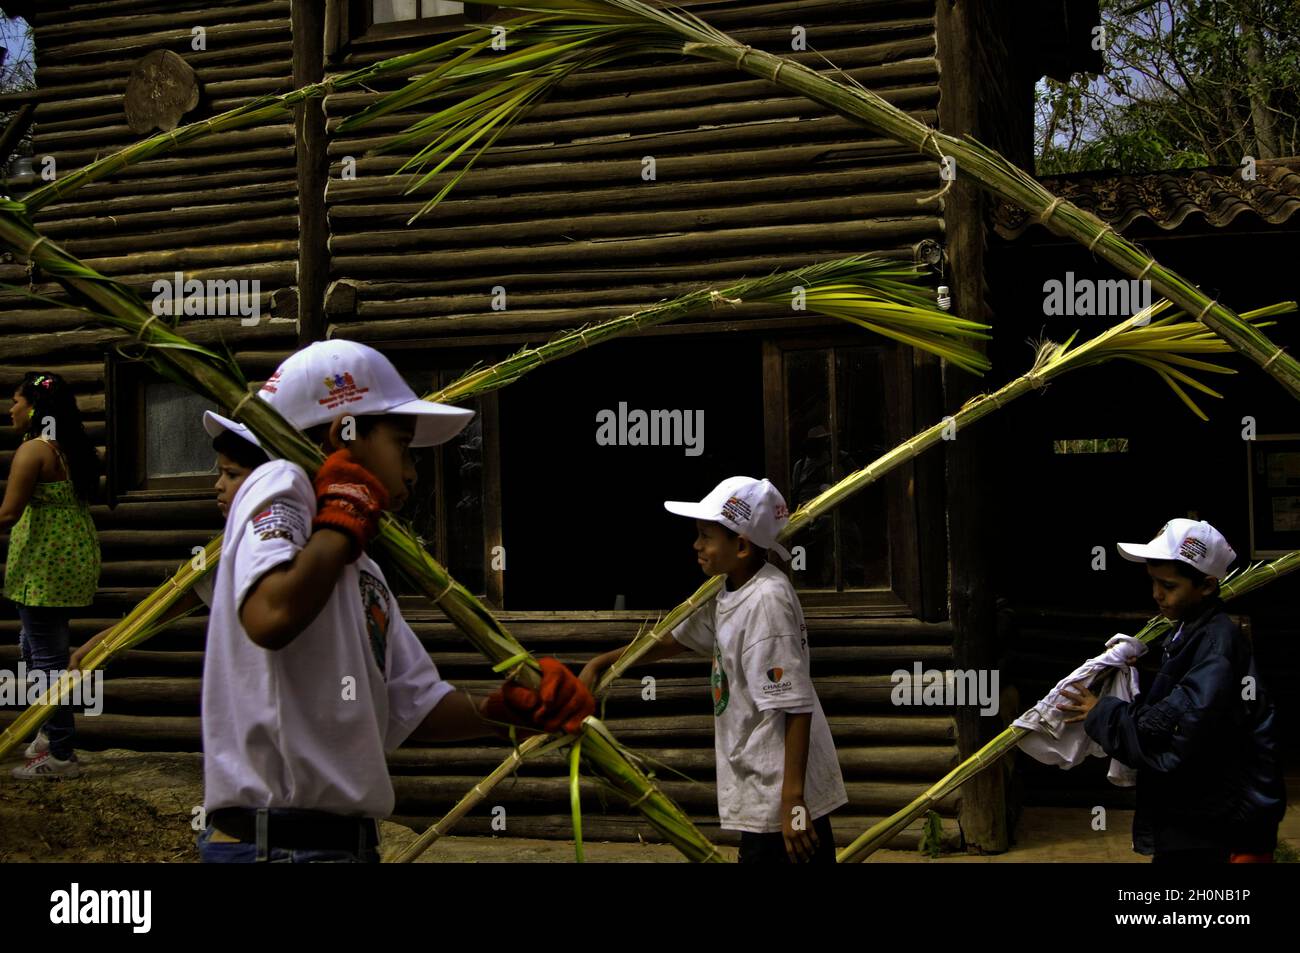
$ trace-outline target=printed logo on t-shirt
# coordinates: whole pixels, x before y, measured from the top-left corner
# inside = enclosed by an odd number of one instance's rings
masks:
[[[715,642],[713,664],[710,681],[715,717],[719,716],[726,710],[729,700],[729,680],[723,667],[720,650]]]
[[[766,671],[767,682],[762,685],[761,689],[765,695],[776,697],[789,692],[793,686],[791,679],[784,679],[785,670],[780,667],[773,667]]]
[[[253,532],[263,541],[280,538],[290,540],[305,539],[306,531],[299,510],[284,500],[273,500],[267,507],[252,517],[251,522]]]
[[[386,681],[387,639],[387,631],[389,619],[389,593],[381,581],[363,569],[359,574],[359,584],[364,617],[371,650],[377,666]]]

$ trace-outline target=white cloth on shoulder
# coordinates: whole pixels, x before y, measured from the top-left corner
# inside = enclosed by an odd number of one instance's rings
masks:
[[[1095,694],[1119,698],[1128,703],[1138,695],[1137,673],[1130,665],[1146,652],[1146,644],[1133,637],[1118,633],[1106,643],[1107,650],[1084,663],[1054,687],[1051,692],[1012,723],[1032,732],[1020,740],[1019,747],[1036,760],[1068,769],[1082,763],[1087,756],[1104,757],[1105,751],[1087,736],[1082,721],[1066,725],[1065,720],[1076,713],[1058,710],[1057,705],[1068,700],[1061,692],[1078,685],[1090,686],[1096,678],[1100,683],[1092,688]],[[1136,770],[1112,758],[1107,777],[1116,786],[1129,787],[1136,785]]]

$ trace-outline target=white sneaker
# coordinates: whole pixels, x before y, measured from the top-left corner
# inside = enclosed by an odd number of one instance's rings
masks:
[[[24,780],[35,779],[74,778],[81,776],[81,768],[74,752],[68,760],[57,759],[47,751],[29,761],[23,766],[12,769],[13,778]]]
[[[34,740],[25,748],[25,757],[30,760],[35,758],[49,750],[49,741],[43,730],[40,730]]]

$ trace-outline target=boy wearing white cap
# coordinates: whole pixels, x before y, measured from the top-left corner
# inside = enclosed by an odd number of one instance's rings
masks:
[[[1099,699],[1084,686],[1065,694],[1073,700],[1058,707],[1078,714],[1067,721],[1084,721],[1085,732],[1111,756],[1137,769],[1137,803],[1133,833],[1134,850],[1165,864],[1271,861],[1286,800],[1273,706],[1258,676],[1250,644],[1226,612],[1218,588],[1236,555],[1222,535],[1206,521],[1175,519],[1168,522],[1150,543],[1118,543],[1120,554],[1129,561],[1146,562],[1154,599],[1162,615],[1179,626],[1165,641],[1161,667],[1148,691],[1129,704],[1113,696]]]
[[[699,503],[666,501],[667,511],[697,520],[696,558],[706,576],[725,575],[727,584],[712,603],[689,618],[641,659],[650,662],[678,655],[688,648],[713,658],[711,684],[715,718],[715,746],[719,812],[722,828],[741,831],[741,863],[836,862],[829,813],[848,802],[831,735],[810,677],[806,625],[796,593],[786,575],[766,561],[768,549],[788,560],[791,556],[776,540],[789,517],[785,501],[769,481],[736,476],[723,482]],[[581,675],[590,686],[625,650],[614,650],[592,659]]]
[[[210,411],[204,411],[203,426],[213,440],[218,476],[215,486],[217,504],[223,518],[227,516],[231,502],[245,479],[258,467],[267,462],[267,457],[256,437],[243,426]],[[215,573],[209,573],[203,577],[164,614],[158,623],[161,627],[203,605],[211,606]],[[99,632],[72,653],[69,664],[70,669],[77,669],[85,656],[115,628],[110,627]],[[41,750],[43,735],[29,746],[29,750]]]
[[[296,861],[377,861],[377,819],[391,814],[395,798],[384,755],[410,737],[430,742],[491,735],[493,721],[575,733],[595,702],[571,672],[553,659],[544,659],[540,693],[509,683],[487,699],[474,699],[445,682],[405,620],[379,566],[363,551],[378,533],[381,513],[402,506],[416,481],[410,449],[449,441],[465,426],[473,412],[418,399],[383,354],[355,342],[336,340],[312,344],[285,360],[257,395],[331,452],[312,481],[297,464],[276,459],[258,468],[241,486],[230,507],[209,622],[202,696],[206,826],[199,838],[200,858],[208,862]]]

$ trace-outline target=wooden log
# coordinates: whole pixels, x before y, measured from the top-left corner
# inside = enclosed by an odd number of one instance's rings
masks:
[[[580,267],[541,272],[527,271],[495,271],[485,277],[492,280],[487,284],[483,275],[452,275],[435,279],[420,278],[403,280],[367,279],[346,278],[362,299],[370,301],[393,298],[429,298],[431,308],[446,295],[478,295],[486,285],[502,284],[518,293],[531,291],[546,292],[557,288],[598,291],[612,284],[618,287],[626,272],[607,270],[587,270]],[[727,285],[750,275],[763,274],[810,264],[811,258],[788,255],[757,255],[736,259],[717,257],[709,261],[685,264],[656,264],[654,276],[672,285],[654,286],[694,289],[711,284]]]
[[[85,130],[74,130],[58,133],[39,132],[33,147],[38,154],[54,154],[66,170],[70,159],[94,158],[108,149],[127,146],[141,138],[123,125],[106,129],[100,126]],[[218,151],[247,149],[252,150],[262,146],[288,147],[293,145],[292,127],[287,123],[269,123],[260,127],[235,130],[222,134],[223,150],[212,149],[212,140],[200,140],[188,143],[167,154],[182,157],[200,156],[206,158]],[[151,160],[125,168],[120,174],[125,175],[129,170],[148,166],[152,163],[165,160]]]
[[[439,273],[470,267],[515,268],[526,262],[534,267],[546,264],[573,264],[597,258],[609,264],[677,257],[690,259],[716,254],[719,246],[744,248],[754,251],[798,247],[810,260],[822,256],[836,246],[864,251],[887,242],[914,241],[939,234],[934,217],[915,216],[880,222],[835,222],[765,227],[719,229],[711,233],[645,237],[620,242],[579,241],[563,244],[514,248],[467,249],[460,252],[413,253],[404,255],[336,255],[334,273],[368,277]],[[512,319],[508,311],[495,316],[504,325]]]
[[[648,153],[663,157],[666,163],[674,156],[697,156],[701,153],[719,150],[719,138],[715,130],[665,131],[648,137],[606,140],[596,143],[559,144],[547,145],[545,154],[554,164],[549,170],[552,183],[568,181],[574,170],[567,165],[570,160],[589,162],[639,161]],[[727,127],[727,152],[763,147],[775,143],[788,143],[794,135],[802,144],[835,144],[846,161],[861,155],[856,144],[848,141],[850,137],[861,136],[862,127],[838,116],[827,115],[786,122],[765,122]],[[409,175],[395,175],[405,160],[400,157],[377,156],[372,158],[358,157],[356,174],[360,177],[391,176],[387,194],[395,194],[413,181]],[[465,178],[467,182],[489,169],[531,161],[537,150],[536,144],[496,147],[479,158],[473,174]],[[340,179],[340,166],[336,163],[331,166],[332,181]],[[665,181],[669,173],[659,168],[659,181]],[[925,110],[912,114],[924,123]],[[895,143],[890,149],[896,152],[900,149]],[[437,177],[431,184],[441,183]],[[797,131],[791,129],[797,121]]]
[[[716,151],[716,140],[700,134],[688,142],[676,141],[669,150],[659,149],[658,171],[661,180],[689,183],[693,180],[751,178],[809,168],[827,171],[840,164],[881,176],[877,184],[888,185],[894,175],[904,174],[918,167],[934,168],[933,162],[902,153],[898,143],[878,138],[861,140],[862,128],[850,133],[847,121],[824,118],[801,123],[799,145],[791,145],[786,130],[753,130],[747,134],[751,148]],[[492,198],[504,189],[516,194],[540,190],[554,190],[562,183],[573,183],[584,190],[626,184],[626,171],[620,163],[598,158],[576,147],[555,146],[548,148],[548,157],[554,148],[565,151],[562,177],[554,165],[528,165],[529,155],[519,153],[497,162],[497,152],[486,153],[469,176],[458,185],[454,197],[481,195]],[[345,180],[333,175],[326,193],[331,205],[337,208],[344,203],[386,199],[400,202],[404,178],[393,177],[376,182],[374,176]],[[850,134],[860,138],[843,142]]]
[[[530,119],[507,130],[497,141],[504,148],[529,143],[565,143],[580,139],[589,150],[606,144],[590,141],[603,136],[636,137],[709,127],[713,129],[737,127],[755,123],[785,120],[795,122],[802,118],[827,115],[826,109],[801,97],[786,97],[756,102],[729,103],[688,108],[661,108],[650,112],[546,121]],[[937,86],[929,83],[879,90],[880,97],[901,109],[933,105],[937,99]],[[389,136],[366,138],[333,139],[329,151],[329,156],[355,155],[378,148],[388,142]],[[359,161],[358,170],[364,167]]]
[[[72,201],[53,204],[40,210],[35,221],[62,218],[65,213],[73,216],[93,211],[98,203],[118,202],[139,204],[123,206],[125,210],[142,209],[163,209],[201,203],[206,200],[238,199],[239,195],[224,191],[243,188],[275,190],[294,188],[292,169],[287,165],[277,169],[259,169],[256,182],[250,183],[248,172],[221,173],[189,176],[159,175],[126,183],[113,180],[89,184],[78,189],[71,196]],[[175,205],[167,204],[180,199]]]
[[[836,755],[845,778],[873,778],[892,779],[941,777],[958,764],[956,746],[888,746],[864,748],[843,746],[837,741]],[[489,773],[506,757],[509,747],[431,748],[403,747],[388,755],[389,770],[395,774]],[[669,765],[699,781],[711,783],[714,779],[716,754],[710,737],[699,747],[636,747],[636,753],[653,763]],[[565,752],[555,751],[528,759],[526,772],[533,775],[567,775],[568,759]]]
[[[5,338],[6,358],[12,361],[30,360],[50,355],[65,357],[87,352],[102,353],[105,346],[130,340],[132,335],[116,330],[86,330],[46,332],[23,336],[13,335]],[[190,340],[205,344],[231,343],[235,340],[265,342],[288,339],[295,332],[286,324],[263,321],[255,326],[243,327],[237,319],[211,319],[207,328],[197,324],[185,330]]]
[[[112,748],[125,748],[136,751],[201,751],[201,719],[196,716],[163,715],[155,714],[143,716],[106,714],[95,716],[76,716],[76,744],[79,749],[94,751]],[[18,716],[18,712],[0,710],[0,727],[6,726]]]
[[[485,808],[480,808],[479,812],[468,815],[457,824],[454,833],[459,836],[499,837],[506,836],[545,840],[571,841],[573,836],[568,816],[559,808],[541,816],[510,811],[504,831]],[[584,841],[588,843],[664,843],[663,839],[640,818],[623,819],[598,813],[600,804],[584,811],[583,825]],[[885,818],[881,816],[846,815],[837,811],[832,822],[836,844],[840,848],[847,847],[858,834]],[[739,832],[721,830],[715,814],[697,814],[691,818],[700,831],[716,846],[735,848],[739,843]],[[897,835],[889,844],[891,850],[915,852],[919,847],[922,831],[920,821]],[[956,819],[942,818],[944,850],[955,851],[961,847],[961,831]],[[399,815],[390,819],[422,832],[440,819],[441,815],[420,817]],[[685,862],[684,858],[674,857],[676,861]]]
[[[42,232],[53,238],[71,233],[86,234],[129,228],[150,228],[171,224],[175,210],[200,210],[214,223],[235,219],[242,213],[273,214],[292,210],[292,183],[285,181],[261,183],[215,192],[205,189],[198,192],[142,197],[130,196],[90,203],[68,203],[46,207],[41,223]]]
[[[799,102],[801,97],[789,97],[787,91],[764,80],[755,80],[733,71],[731,81],[709,82],[685,82],[672,70],[664,78],[668,81],[648,90],[631,92],[618,82],[590,87],[586,96],[568,100],[550,100],[531,110],[527,119],[529,123],[550,123],[569,118],[573,123],[598,122],[597,117],[633,118],[658,112],[672,112],[692,104],[721,104],[735,108],[780,96],[783,102]],[[934,85],[938,75],[938,62],[926,55],[882,64],[879,52],[867,47],[825,51],[839,67],[868,89],[905,85]],[[380,98],[381,90],[337,93],[326,98],[326,112],[332,117],[352,114],[371,105]],[[374,119],[359,130],[362,135],[393,134],[411,125],[411,110]],[[816,69],[825,64],[816,52],[790,54],[788,59]],[[421,112],[450,102],[447,97],[440,97],[418,107]],[[932,48],[932,42],[922,38],[920,45]],[[805,98],[802,104],[813,105]]]
[[[804,226],[851,221],[875,227],[880,234],[892,234],[888,227],[898,220],[906,223],[926,213],[938,214],[941,202],[937,199],[922,203],[915,192],[856,195],[751,204],[737,207],[714,194],[715,207],[696,206],[682,210],[660,209],[652,211],[545,217],[524,221],[482,224],[460,227],[441,225],[437,228],[411,227],[401,231],[373,230],[332,236],[329,247],[337,255],[368,253],[386,254],[406,250],[467,249],[479,246],[495,247],[552,241],[559,235],[570,241],[593,241],[636,238],[653,234],[702,232],[708,234],[730,228],[757,228],[776,225]]]
[[[223,223],[218,227],[203,225],[206,209],[174,213],[174,225],[162,231],[125,232],[109,237],[94,239],[67,239],[64,244],[69,252],[82,259],[99,259],[115,257],[136,259],[147,253],[159,253],[164,249],[183,249],[187,258],[211,243],[219,243],[222,248],[230,248],[232,243],[244,239],[256,246],[265,247],[268,239],[289,237],[298,233],[298,218],[295,214],[263,215],[261,210],[251,209],[242,216]],[[284,253],[277,249],[262,260],[280,257]],[[217,266],[216,260],[209,258],[209,266]],[[294,242],[283,242],[283,246],[292,246]]]
[[[100,62],[92,67],[41,67],[42,86],[25,92],[0,94],[0,109],[6,109],[25,101],[24,95],[38,103],[123,94],[136,59]],[[205,88],[226,90],[229,96],[237,91],[246,95],[255,95],[252,87],[245,88],[222,85],[247,80],[265,84],[272,81],[268,72],[276,62],[289,63],[292,45],[285,43],[268,45],[261,48],[258,62],[242,65],[220,62],[196,68],[198,80]],[[194,52],[186,54],[186,61],[193,67],[198,54]],[[286,82],[290,79],[287,67],[275,82]]]
[[[155,130],[165,132],[176,128],[182,117],[198,105],[200,96],[199,84],[194,70],[177,54],[169,50],[154,50],[142,57],[129,77],[123,101],[123,107],[130,130],[140,136]],[[81,24],[89,33],[98,24]]]
[[[397,802],[396,814],[441,814],[482,778],[477,775],[420,777],[397,775],[393,779]],[[556,809],[564,813],[568,806],[568,778],[532,777],[521,775],[493,790],[492,802],[522,808],[529,806]],[[905,805],[927,788],[928,784],[873,781],[850,781],[845,784],[852,810],[863,813],[870,812],[890,813]],[[714,786],[660,778],[657,783],[665,793],[686,810],[716,811],[716,795]],[[596,782],[583,777],[582,794],[584,803],[598,804]],[[941,803],[941,812],[949,813],[956,798],[952,796]],[[610,813],[617,813],[622,806],[616,799],[610,798]]]
[[[728,180],[684,181],[675,176],[670,188],[647,187],[647,183],[628,185],[624,177],[599,188],[584,189],[579,200],[573,191],[531,193],[501,198],[482,196],[461,201],[444,200],[438,207],[435,220],[442,226],[473,221],[499,223],[530,220],[557,215],[572,216],[577,201],[586,215],[607,210],[625,212],[638,209],[696,208],[734,198],[735,182]],[[933,163],[914,163],[903,168],[869,169],[755,177],[746,179],[746,199],[751,201],[782,197],[793,204],[802,195],[813,200],[825,194],[880,196],[918,190],[932,191],[937,172]],[[330,209],[335,239],[362,230],[369,232],[381,229],[402,230],[413,227],[406,224],[422,207],[422,202],[397,201],[373,204],[339,204]]]
[[[106,38],[66,43],[42,48],[42,61],[57,64],[65,64],[75,60],[155,47],[173,49],[183,54],[192,49],[193,34],[190,27],[142,33],[131,33],[124,24],[119,24],[114,36]],[[267,42],[282,38],[288,30],[288,20],[263,20],[238,23],[222,22],[204,24],[208,49],[236,49],[244,43]],[[216,8],[225,13],[224,8]]]
[[[242,171],[230,177],[231,182],[249,182],[254,170],[292,168],[292,150],[286,147],[239,152],[226,149],[212,149],[203,155],[181,158],[160,158],[128,166],[116,174],[116,190],[119,194],[127,188],[135,189],[137,181],[172,175],[184,177],[199,175],[234,166]],[[57,168],[75,169],[92,161],[97,157],[95,151],[71,152],[57,152],[41,149],[39,139],[35,147],[38,160],[49,154],[55,156]],[[82,189],[77,191],[78,198],[87,198]],[[130,186],[124,186],[125,180],[130,180]],[[163,188],[175,187],[173,182]]]
[[[205,12],[185,10],[150,15],[146,14],[132,15],[122,12],[101,11],[99,16],[84,10],[78,3],[76,18],[41,27],[41,41],[56,46],[63,46],[73,41],[98,37],[116,37],[126,33],[144,33],[183,30],[187,32],[194,25],[206,25],[205,21],[214,16],[221,18],[235,16],[252,20],[279,18],[287,20],[290,6],[289,0],[270,2],[215,5]]]
[[[956,741],[955,723],[950,716],[899,714],[891,716],[839,716],[832,712],[826,718],[837,744],[909,744],[950,745]],[[698,743],[707,743],[714,735],[715,725],[713,715],[681,715],[670,717],[609,718],[605,721],[611,731],[623,742],[634,747],[653,744],[684,743],[691,739]]]

